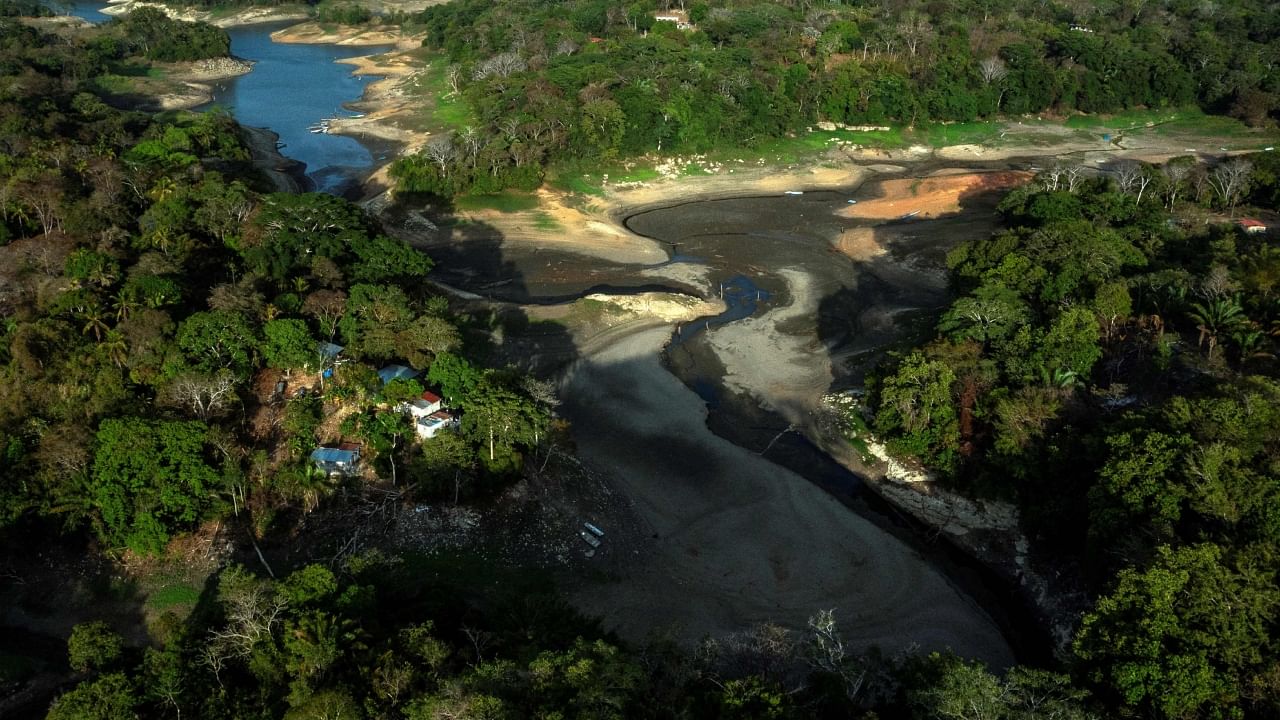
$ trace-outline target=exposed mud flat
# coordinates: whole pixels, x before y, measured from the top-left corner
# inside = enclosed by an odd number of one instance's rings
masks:
[[[816,610],[835,607],[845,633],[859,647],[950,649],[1003,667],[1014,658],[999,623],[929,557],[877,521],[861,517],[813,482],[770,461],[787,426],[806,431],[818,421],[813,412],[831,387],[850,382],[890,343],[911,333],[911,312],[933,309],[945,300],[944,254],[957,241],[990,233],[996,192],[967,203],[963,215],[919,222],[886,224],[838,216],[849,200],[881,194],[880,182],[834,190],[695,201],[643,210],[613,232],[644,252],[632,259],[589,234],[557,243],[504,233],[478,218],[431,243],[447,282],[487,296],[545,302],[607,288],[641,290],[655,282],[714,299],[724,295],[730,307],[693,321],[656,318],[543,337],[527,347],[511,336],[503,345],[513,356],[538,354],[539,367],[546,370],[549,345],[560,344],[559,361],[568,362],[564,414],[572,421],[579,456],[634,503],[636,514],[652,531],[622,571],[574,590],[574,601],[631,639],[669,630],[689,642],[767,621],[798,628]],[[529,319],[561,319],[568,328],[580,327],[565,310],[546,308]],[[760,407],[783,427],[761,427]],[[856,235],[871,249],[854,253],[849,241]],[[643,316],[643,300],[629,304]]]
[[[588,462],[609,472],[653,531],[648,546],[635,549],[635,564],[616,579],[579,588],[573,599],[584,610],[605,617],[606,625],[635,640],[666,631],[691,642],[706,636],[722,636],[765,621],[800,628],[816,610],[834,608],[846,638],[857,647],[877,645],[892,653],[910,648],[953,649],[1001,668],[1014,659],[992,619],[907,546],[846,508],[813,484],[713,434],[706,425],[706,404],[662,366],[657,354],[670,335],[668,327],[643,331],[613,344],[577,364],[567,376],[568,413],[575,423],[579,452]]]

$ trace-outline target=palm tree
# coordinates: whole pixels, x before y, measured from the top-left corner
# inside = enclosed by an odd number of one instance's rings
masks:
[[[138,308],[140,304],[137,300],[134,292],[122,288],[114,295],[112,305],[115,310],[117,322],[126,319],[131,315],[132,311]]]
[[[1244,363],[1251,359],[1267,359],[1275,356],[1265,348],[1266,334],[1254,324],[1242,326],[1232,334],[1231,339],[1239,351],[1240,362]]]
[[[103,336],[109,329],[105,322],[105,314],[100,306],[95,302],[84,308],[80,313],[81,317],[85,322],[82,332],[84,334],[93,333],[96,341],[101,341]]]
[[[1197,322],[1200,333],[1198,345],[1203,346],[1205,339],[1209,340],[1208,357],[1212,358],[1221,336],[1230,332],[1246,322],[1247,318],[1237,299],[1219,298],[1202,304],[1198,303],[1193,304],[1189,316]]]
[[[127,361],[128,351],[127,344],[123,335],[120,331],[112,329],[107,332],[105,341],[100,345],[107,358],[111,361],[118,367],[123,368]]]
[[[1078,374],[1073,370],[1059,367],[1054,369],[1051,374],[1047,368],[1041,367],[1042,380],[1045,385],[1062,389],[1070,389],[1079,386],[1083,384]]]
[[[157,201],[162,201],[173,195],[177,191],[177,186],[173,179],[163,175],[148,192],[151,198]]]

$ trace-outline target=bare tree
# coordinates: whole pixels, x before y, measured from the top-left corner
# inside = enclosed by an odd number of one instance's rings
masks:
[[[470,167],[474,168],[476,164],[476,160],[483,143],[483,139],[479,133],[471,126],[467,126],[459,134],[459,138]]]
[[[437,135],[427,142],[423,148],[422,153],[426,158],[438,167],[442,177],[448,177],[449,165],[457,158],[457,148],[454,143],[451,135]]]
[[[327,333],[328,340],[332,340],[336,332],[337,325],[345,313],[347,296],[343,291],[326,289],[316,291],[307,296],[303,304],[303,311],[316,319]]]
[[[920,45],[928,40],[933,34],[933,29],[928,16],[911,12],[897,25],[897,30],[908,50],[911,57],[916,57]]]
[[[59,179],[54,171],[46,171],[34,177],[18,181],[14,189],[14,194],[22,205],[34,213],[41,226],[43,234],[47,235],[55,229],[62,231],[62,202],[63,194],[59,187]]]
[[[809,618],[809,661],[825,673],[837,674],[844,670],[845,662],[850,653],[845,650],[845,639],[840,636],[840,631],[836,627],[836,610],[820,610]]]
[[[988,87],[995,85],[999,87],[1000,91],[997,102],[996,111],[1000,109],[1005,91],[1004,81],[1008,74],[1008,70],[1003,60],[995,56],[980,61],[979,70],[983,83]]]
[[[1209,301],[1224,299],[1229,297],[1239,290],[1239,286],[1231,277],[1231,273],[1225,265],[1219,263],[1215,263],[1197,288],[1197,294]]]
[[[698,649],[697,654],[700,661],[711,669],[714,674],[729,677],[738,677],[746,675],[757,675],[777,682],[785,687],[797,688],[803,685],[803,667],[798,658],[796,640],[791,631],[776,625],[765,624],[715,639],[707,639]]]
[[[1113,170],[1118,187],[1122,193],[1131,194],[1131,192],[1136,185],[1142,172],[1141,166],[1136,161],[1125,161],[1117,164]]]
[[[1115,170],[1117,183],[1123,193],[1136,195],[1136,204],[1140,204],[1143,194],[1153,180],[1143,164],[1135,161],[1126,161],[1119,164]]]
[[[473,79],[480,80],[493,77],[504,78],[516,72],[524,71],[527,67],[527,62],[516,52],[505,52],[491,57],[478,63],[473,72]]]
[[[1046,190],[1053,191],[1057,191],[1062,180],[1065,176],[1067,172],[1067,168],[1059,163],[1054,163],[1039,174],[1038,178]]]
[[[226,411],[236,398],[236,382],[234,374],[225,370],[212,375],[195,373],[183,375],[176,378],[164,388],[160,398],[162,403],[186,409],[195,417],[201,420],[207,420]]]
[[[446,97],[456,96],[460,94],[461,85],[463,74],[462,67],[456,64],[452,64],[447,68],[446,75],[446,81],[450,89],[450,91]]]
[[[202,661],[217,674],[229,658],[248,658],[257,644],[272,637],[281,623],[281,617],[288,605],[286,600],[276,593],[273,586],[239,569],[233,569],[224,573],[220,581],[218,597],[224,609],[227,620],[225,627],[211,631]]]
[[[1165,196],[1167,209],[1172,210],[1183,184],[1191,172],[1192,164],[1184,161],[1180,162],[1178,157],[1166,163],[1162,168],[1162,172],[1167,182]]]
[[[579,48],[579,44],[569,37],[564,37],[557,43],[555,51],[556,55],[570,55],[576,52]]]
[[[1252,162],[1241,159],[1233,159],[1219,165],[1207,176],[1207,181],[1222,202],[1228,209],[1230,215],[1234,215],[1235,206],[1247,188],[1253,168]]]
[[[1071,166],[1066,169],[1067,185],[1067,191],[1074,194],[1083,178],[1084,167],[1080,165]]]

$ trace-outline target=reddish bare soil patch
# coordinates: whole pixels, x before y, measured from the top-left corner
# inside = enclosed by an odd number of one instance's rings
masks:
[[[879,185],[881,196],[842,209],[838,213],[841,217],[874,220],[894,220],[908,215],[923,219],[959,212],[966,201],[977,196],[1008,190],[1026,183],[1033,177],[1032,173],[1009,171],[1005,172],[978,173],[920,178],[903,178],[882,181]]]

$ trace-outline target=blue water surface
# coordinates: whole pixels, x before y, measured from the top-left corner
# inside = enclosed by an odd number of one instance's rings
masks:
[[[374,159],[368,149],[350,137],[311,132],[311,128],[328,118],[353,116],[342,105],[359,99],[374,76],[352,76],[352,66],[335,62],[340,59],[383,52],[388,48],[275,43],[269,38],[272,32],[295,23],[286,22],[251,25],[228,29],[233,56],[256,62],[253,71],[247,75],[215,83],[213,103],[199,109],[219,106],[229,110],[242,125],[268,128],[280,136],[281,154],[306,164],[307,173],[320,191],[337,191],[354,174],[372,167]],[[96,23],[112,19],[101,12],[106,2],[78,2],[71,5],[71,14]]]
[[[81,18],[95,24],[103,23],[113,18],[101,12],[101,9],[107,7],[106,3],[96,2],[75,2],[67,5],[57,4],[51,6],[56,13],[62,13]]]
[[[343,103],[358,100],[373,77],[352,75],[352,66],[334,62],[339,59],[383,52],[385,48],[354,47],[273,43],[269,33],[293,23],[280,23],[230,28],[232,54],[256,63],[252,73],[219,83],[215,88],[213,104],[230,110],[239,122],[248,126],[269,128],[280,136],[282,154],[306,164],[308,175],[316,182],[318,191],[333,190],[349,176],[343,171],[356,171],[372,167],[374,160],[368,149],[350,137],[310,132],[324,119],[354,115],[342,107]]]

